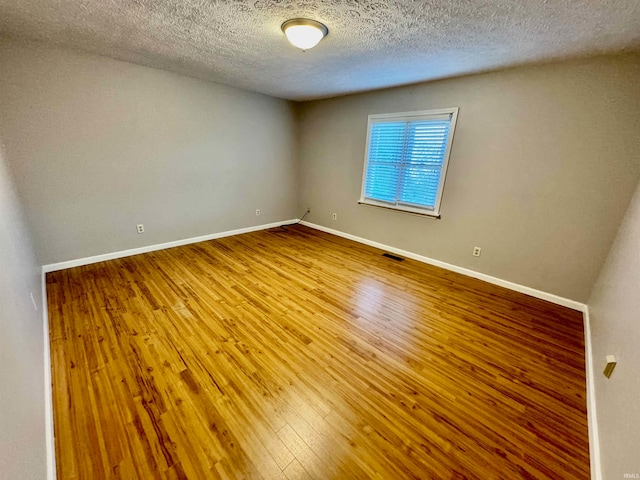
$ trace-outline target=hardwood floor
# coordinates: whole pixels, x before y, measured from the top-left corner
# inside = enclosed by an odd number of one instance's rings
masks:
[[[382,256],[379,250],[301,226],[246,234],[47,274],[58,479],[212,479],[216,478],[279,479],[511,479],[524,478],[589,479],[582,315],[577,312],[409,259],[399,262]]]

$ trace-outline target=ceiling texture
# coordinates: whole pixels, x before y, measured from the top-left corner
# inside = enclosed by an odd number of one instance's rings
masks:
[[[0,36],[21,40],[38,41],[98,54],[292,100],[307,100],[521,65],[620,51],[640,51],[640,0],[442,0],[420,1],[336,0],[324,1],[256,0],[252,1],[186,0],[0,0]],[[283,21],[298,17],[312,18],[326,24],[330,34],[314,49],[303,52],[289,45],[280,28]]]

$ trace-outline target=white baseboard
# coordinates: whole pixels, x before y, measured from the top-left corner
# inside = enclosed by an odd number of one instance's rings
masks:
[[[549,293],[518,284],[472,270],[437,260],[421,255],[377,242],[302,220],[301,224],[322,231],[329,233],[390,252],[425,263],[488,282],[515,291],[522,293],[563,306],[579,311],[584,312],[586,308],[585,304]]]
[[[46,265],[42,267],[44,273],[56,271],[100,262],[159,250],[221,238],[236,235],[277,227],[288,224],[298,222],[298,218],[289,220],[222,232],[163,243],[104,254]]]
[[[585,354],[587,394],[587,412],[588,422],[591,475],[592,480],[602,480],[602,476],[600,450],[596,408],[595,385],[594,369],[590,325],[590,316],[588,306],[584,311],[583,316],[584,320]]]
[[[41,275],[42,291],[42,303],[43,325],[44,347],[44,390],[45,412],[45,431],[46,457],[46,464],[47,480],[56,480],[57,475],[56,470],[55,445],[53,419],[53,404],[51,363],[50,346],[47,297],[46,286],[46,275],[43,271]]]

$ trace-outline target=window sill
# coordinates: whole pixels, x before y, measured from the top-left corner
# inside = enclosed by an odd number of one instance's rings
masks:
[[[361,200],[357,204],[362,205],[369,207],[381,208],[382,209],[394,211],[406,214],[414,215],[431,219],[436,220],[442,218],[439,214],[424,212],[415,211],[397,207],[387,206],[368,202]]]

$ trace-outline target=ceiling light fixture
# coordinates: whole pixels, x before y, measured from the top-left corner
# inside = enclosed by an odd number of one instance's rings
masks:
[[[281,27],[282,30],[291,44],[305,51],[317,45],[328,33],[327,27],[323,24],[314,20],[298,18],[285,21]]]

